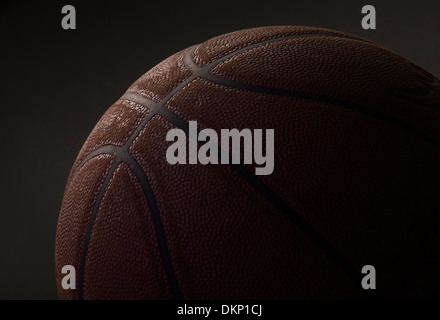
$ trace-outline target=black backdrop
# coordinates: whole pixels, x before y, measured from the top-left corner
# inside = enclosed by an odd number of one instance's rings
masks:
[[[0,299],[57,299],[54,264],[54,247],[57,218],[67,177],[76,156],[86,138],[99,118],[116,99],[121,96],[131,83],[153,66],[173,53],[214,36],[239,29],[268,25],[306,25],[330,28],[354,34],[377,42],[410,59],[440,77],[440,4],[439,0],[383,1],[324,1],[302,0],[233,2],[203,1],[64,1],[27,1],[3,2],[0,8],[1,106],[2,127],[0,242]],[[377,30],[364,31],[361,27],[361,7],[366,4],[374,5],[377,11]],[[67,4],[74,5],[77,12],[77,30],[63,30],[61,26],[61,8]]]

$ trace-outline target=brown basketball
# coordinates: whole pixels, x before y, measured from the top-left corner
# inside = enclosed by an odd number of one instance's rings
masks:
[[[407,297],[439,296],[440,194],[440,81],[402,57],[374,43],[341,32],[309,27],[275,26],[250,29],[223,35],[177,53],[147,72],[104,114],[82,147],[69,176],[59,218],[56,241],[56,266],[59,297],[63,299],[258,299]],[[172,142],[166,140],[167,132],[175,127],[187,132],[189,121],[197,121],[198,129],[210,128],[220,133],[222,129],[274,129],[274,171],[268,175],[255,175],[256,164],[169,164],[165,155]],[[63,265],[73,265],[76,270],[76,289],[62,289]],[[376,289],[364,289],[362,267],[372,265],[376,271]]]

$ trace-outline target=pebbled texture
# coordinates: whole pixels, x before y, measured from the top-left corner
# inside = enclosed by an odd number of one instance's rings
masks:
[[[123,299],[167,299],[171,298],[164,273],[161,267],[161,263],[153,228],[149,209],[139,183],[125,163],[121,163],[116,170],[104,196],[92,232],[86,262],[84,281],[84,299],[111,299],[115,297]]]
[[[72,265],[77,269],[80,263],[85,232],[87,226],[98,194],[107,173],[113,160],[113,156],[106,154],[95,157],[84,164],[75,176],[72,181],[67,192],[64,197],[59,217],[57,230],[55,252],[56,257],[57,285],[60,299],[78,299],[77,290],[64,290],[61,286],[61,279],[65,275],[61,274],[61,270],[64,265]]]
[[[98,122],[87,139],[78,155],[68,180],[70,180],[75,170],[78,166],[90,152],[104,145],[112,145],[121,146],[125,143],[141,121],[148,113],[148,109],[138,104],[125,100],[120,100],[110,107]]]
[[[270,27],[262,27],[237,31],[222,35],[208,40],[201,44],[195,49],[193,58],[194,62],[200,66],[206,65],[224,56],[237,50],[255,43],[287,36],[307,34],[324,34],[342,36],[357,39],[361,39],[345,33],[323,28],[307,27],[301,26],[297,27],[287,26],[272,26]]]
[[[440,171],[436,164],[440,156],[440,151],[382,120],[369,118],[360,113],[327,103],[309,101],[305,99],[267,95],[229,88],[203,80],[198,79],[183,88],[168,102],[167,107],[186,119],[198,119],[200,129],[211,128],[219,132],[223,128],[274,128],[275,134],[275,145],[276,154],[274,173],[260,178],[311,223],[345,255],[360,268],[369,261],[382,270],[382,291],[392,288],[409,295],[413,295],[411,281],[419,282],[424,273],[417,272],[428,267],[423,259],[405,259],[418,256],[423,238],[419,232],[428,228],[436,206],[436,196],[440,191],[437,181]],[[400,281],[410,269],[413,275],[405,282]],[[419,294],[426,295],[433,294],[424,287]],[[255,172],[255,166],[249,165],[250,172]],[[401,268],[402,261],[406,261],[405,268]],[[149,163],[160,163],[163,161],[149,161]],[[222,119],[218,120],[218,114],[223,114]],[[225,106],[228,106],[228,112],[224,113]],[[400,232],[387,233],[394,229]],[[382,242],[386,233],[387,242]],[[205,110],[202,115],[198,110]]]
[[[244,83],[326,95],[366,105],[404,121],[410,122],[426,132],[440,139],[438,124],[440,120],[440,82],[427,72],[422,70],[409,61],[375,44],[350,39],[338,38],[311,37],[306,39],[299,38],[271,43],[241,53],[217,65],[211,70],[213,74]]]
[[[322,296],[359,297],[357,288],[329,260],[323,253],[319,250],[284,216],[276,210],[244,181],[235,175],[227,166],[211,165],[181,165],[171,166],[167,163],[165,154],[169,144],[165,139],[167,132],[174,127],[163,118],[157,117],[151,120],[149,124],[134,143],[129,151],[134,152],[148,176],[157,198],[158,207],[162,215],[172,260],[177,267],[176,274],[185,298],[192,299],[267,299],[310,298]],[[327,266],[318,270],[313,273],[314,266]],[[321,282],[326,282],[323,286],[317,285]]]
[[[153,68],[136,81],[133,84],[126,92],[134,92],[156,102],[160,102],[168,94],[180,83],[182,82],[191,75],[190,71],[185,66],[183,60],[184,55],[187,51],[187,49],[179,52],[165,60]]]
[[[66,188],[58,224],[56,250],[57,281],[60,299],[166,299],[171,298],[208,299],[364,298],[370,296],[360,287],[362,265],[373,264],[378,271],[378,291],[371,292],[373,297],[400,298],[440,297],[437,271],[440,266],[439,246],[440,148],[440,81],[400,56],[371,42],[339,32],[320,28],[278,26],[243,30],[213,38],[195,47],[183,50],[153,68],[133,84],[124,96],[111,107],[93,130],[75,162]],[[166,133],[177,126],[184,128],[189,120],[197,120],[199,128],[275,129],[275,168],[272,175],[256,178],[277,196],[269,197],[240,171],[225,165],[169,165],[166,160]],[[85,277],[77,284],[83,292],[62,290],[60,268],[66,264],[73,264]],[[335,257],[336,251],[360,277],[353,280]],[[323,246],[309,230],[314,229],[334,251]],[[245,165],[243,169],[254,173],[254,165]],[[98,206],[95,220],[90,216],[94,206]],[[288,208],[276,205],[276,201],[284,203]],[[89,239],[85,236],[87,228],[91,230]],[[298,221],[310,227],[304,229]]]

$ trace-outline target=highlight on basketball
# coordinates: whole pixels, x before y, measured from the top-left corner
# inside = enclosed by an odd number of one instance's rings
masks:
[[[440,165],[440,41],[434,1],[414,1],[409,22],[409,6],[396,7],[392,3],[338,0],[315,6],[309,3],[275,1],[271,4],[236,3],[233,9],[213,3],[171,3],[78,1],[45,3],[7,2],[1,7],[4,50],[4,96],[8,119],[7,132],[16,132],[7,143],[5,190],[7,209],[2,221],[3,253],[1,300],[142,300],[170,317],[278,317],[289,308],[289,301],[316,300],[357,300],[438,299],[440,295]],[[26,265],[34,266],[32,275],[23,272]]]

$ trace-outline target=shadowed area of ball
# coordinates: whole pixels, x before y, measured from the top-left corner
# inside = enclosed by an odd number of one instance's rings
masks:
[[[87,139],[74,164],[67,183],[58,223],[56,243],[56,263],[58,290],[61,299],[247,299],[404,298],[440,297],[437,271],[440,264],[438,250],[440,225],[438,220],[440,189],[440,81],[406,59],[374,43],[341,32],[311,27],[273,26],[238,31],[217,37],[177,53],[156,66],[136,81],[103,116]],[[255,165],[170,165],[166,160],[167,132],[175,127],[186,131],[190,120],[196,120],[199,129],[275,129],[275,165],[272,175],[254,176]],[[377,270],[377,290],[363,290],[361,268],[372,264]],[[61,287],[63,265],[73,265],[77,273],[77,289],[68,291]]]

